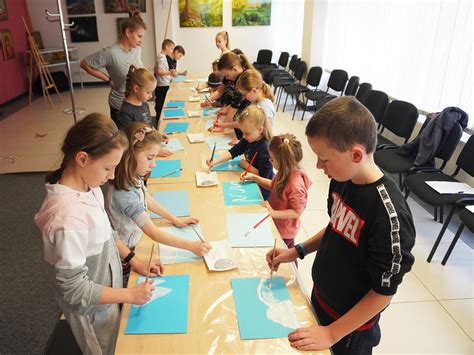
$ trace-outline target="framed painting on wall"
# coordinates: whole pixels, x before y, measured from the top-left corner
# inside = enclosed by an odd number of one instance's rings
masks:
[[[222,27],[223,23],[223,0],[179,0],[179,5],[180,27]]]
[[[67,10],[68,15],[76,15],[91,14],[95,14],[95,7],[94,0],[66,0]]]
[[[13,42],[12,34],[10,30],[1,30],[0,33],[0,40],[2,48],[3,56],[5,61],[10,60],[15,58],[15,54]]]
[[[98,40],[97,22],[95,16],[87,16],[85,17],[69,17],[69,23],[74,22],[74,26],[71,29],[70,34],[71,38],[71,42],[75,43],[76,42],[97,42]]]
[[[121,13],[128,12],[130,6],[134,6],[138,11],[142,12],[146,12],[146,0],[104,0],[105,2],[105,13]]]
[[[6,6],[6,0],[0,0],[0,21],[3,20],[7,20],[8,18],[8,14]]]
[[[269,26],[271,23],[271,0],[232,0],[232,26]]]

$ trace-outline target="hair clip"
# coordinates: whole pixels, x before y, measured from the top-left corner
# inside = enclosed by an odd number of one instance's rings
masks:
[[[289,145],[290,142],[289,139],[285,138],[283,141],[283,143]]]
[[[135,133],[134,137],[135,139],[133,143],[134,146],[137,142],[142,142],[144,139],[147,133],[153,132],[152,131],[153,129],[149,127],[143,127]]]

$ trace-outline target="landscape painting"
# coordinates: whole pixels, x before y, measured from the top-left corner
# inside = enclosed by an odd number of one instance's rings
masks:
[[[179,0],[180,27],[222,27],[223,23],[223,0]]]
[[[232,26],[269,26],[271,23],[271,0],[232,0]]]

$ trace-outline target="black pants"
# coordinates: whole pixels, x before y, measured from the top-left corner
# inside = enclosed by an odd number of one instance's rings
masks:
[[[332,346],[333,355],[371,355],[373,347],[377,346],[379,343],[381,338],[381,334],[378,319],[375,324],[370,329],[362,331],[355,331],[349,334]],[[313,294],[311,300],[319,321],[322,326],[330,325],[334,321],[321,307],[315,299]]]
[[[157,128],[159,128],[160,118],[161,114],[164,104],[169,87],[170,86],[157,86],[155,90],[155,102],[156,120]]]
[[[110,116],[112,119],[116,124],[118,127],[118,111],[120,111],[116,109],[109,106],[110,110]]]

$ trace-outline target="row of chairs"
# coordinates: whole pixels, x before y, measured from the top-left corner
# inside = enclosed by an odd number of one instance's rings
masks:
[[[265,81],[274,87],[277,109],[278,110],[283,93],[287,93],[282,107],[284,112],[289,95],[295,103],[292,120],[298,106],[303,108],[302,121],[307,110],[316,110],[335,97],[345,95],[353,95],[370,110],[376,121],[379,129],[377,149],[374,155],[375,162],[385,171],[394,174],[398,174],[400,187],[405,191],[405,198],[411,193],[416,195],[424,202],[434,206],[434,218],[444,224],[428,257],[430,262],[455,212],[460,211],[461,224],[442,262],[445,264],[465,226],[472,231],[474,224],[474,214],[466,210],[465,206],[474,204],[474,195],[460,194],[441,195],[427,185],[425,181],[458,181],[456,177],[461,170],[474,177],[474,139],[471,135],[456,161],[456,169],[452,175],[443,172],[458,145],[463,132],[461,125],[457,122],[445,135],[434,155],[440,162],[440,166],[436,168],[423,166],[414,167],[415,156],[405,156],[398,154],[399,145],[386,138],[382,133],[389,132],[403,142],[407,143],[413,132],[419,117],[417,108],[409,102],[400,100],[391,100],[384,91],[373,90],[370,83],[359,84],[359,77],[353,76],[349,79],[346,71],[337,68],[331,72],[325,91],[319,89],[323,69],[316,66],[309,69],[306,78],[306,85],[302,84],[308,65],[294,54],[290,60],[287,52],[281,53],[278,63],[271,64],[272,53],[268,50],[262,50],[257,57],[256,68],[261,71]],[[443,223],[443,206],[452,206],[444,223]],[[422,133],[430,121],[428,116],[418,134]],[[339,95],[329,95],[329,89],[335,91]],[[311,100],[312,106],[307,105]]]

